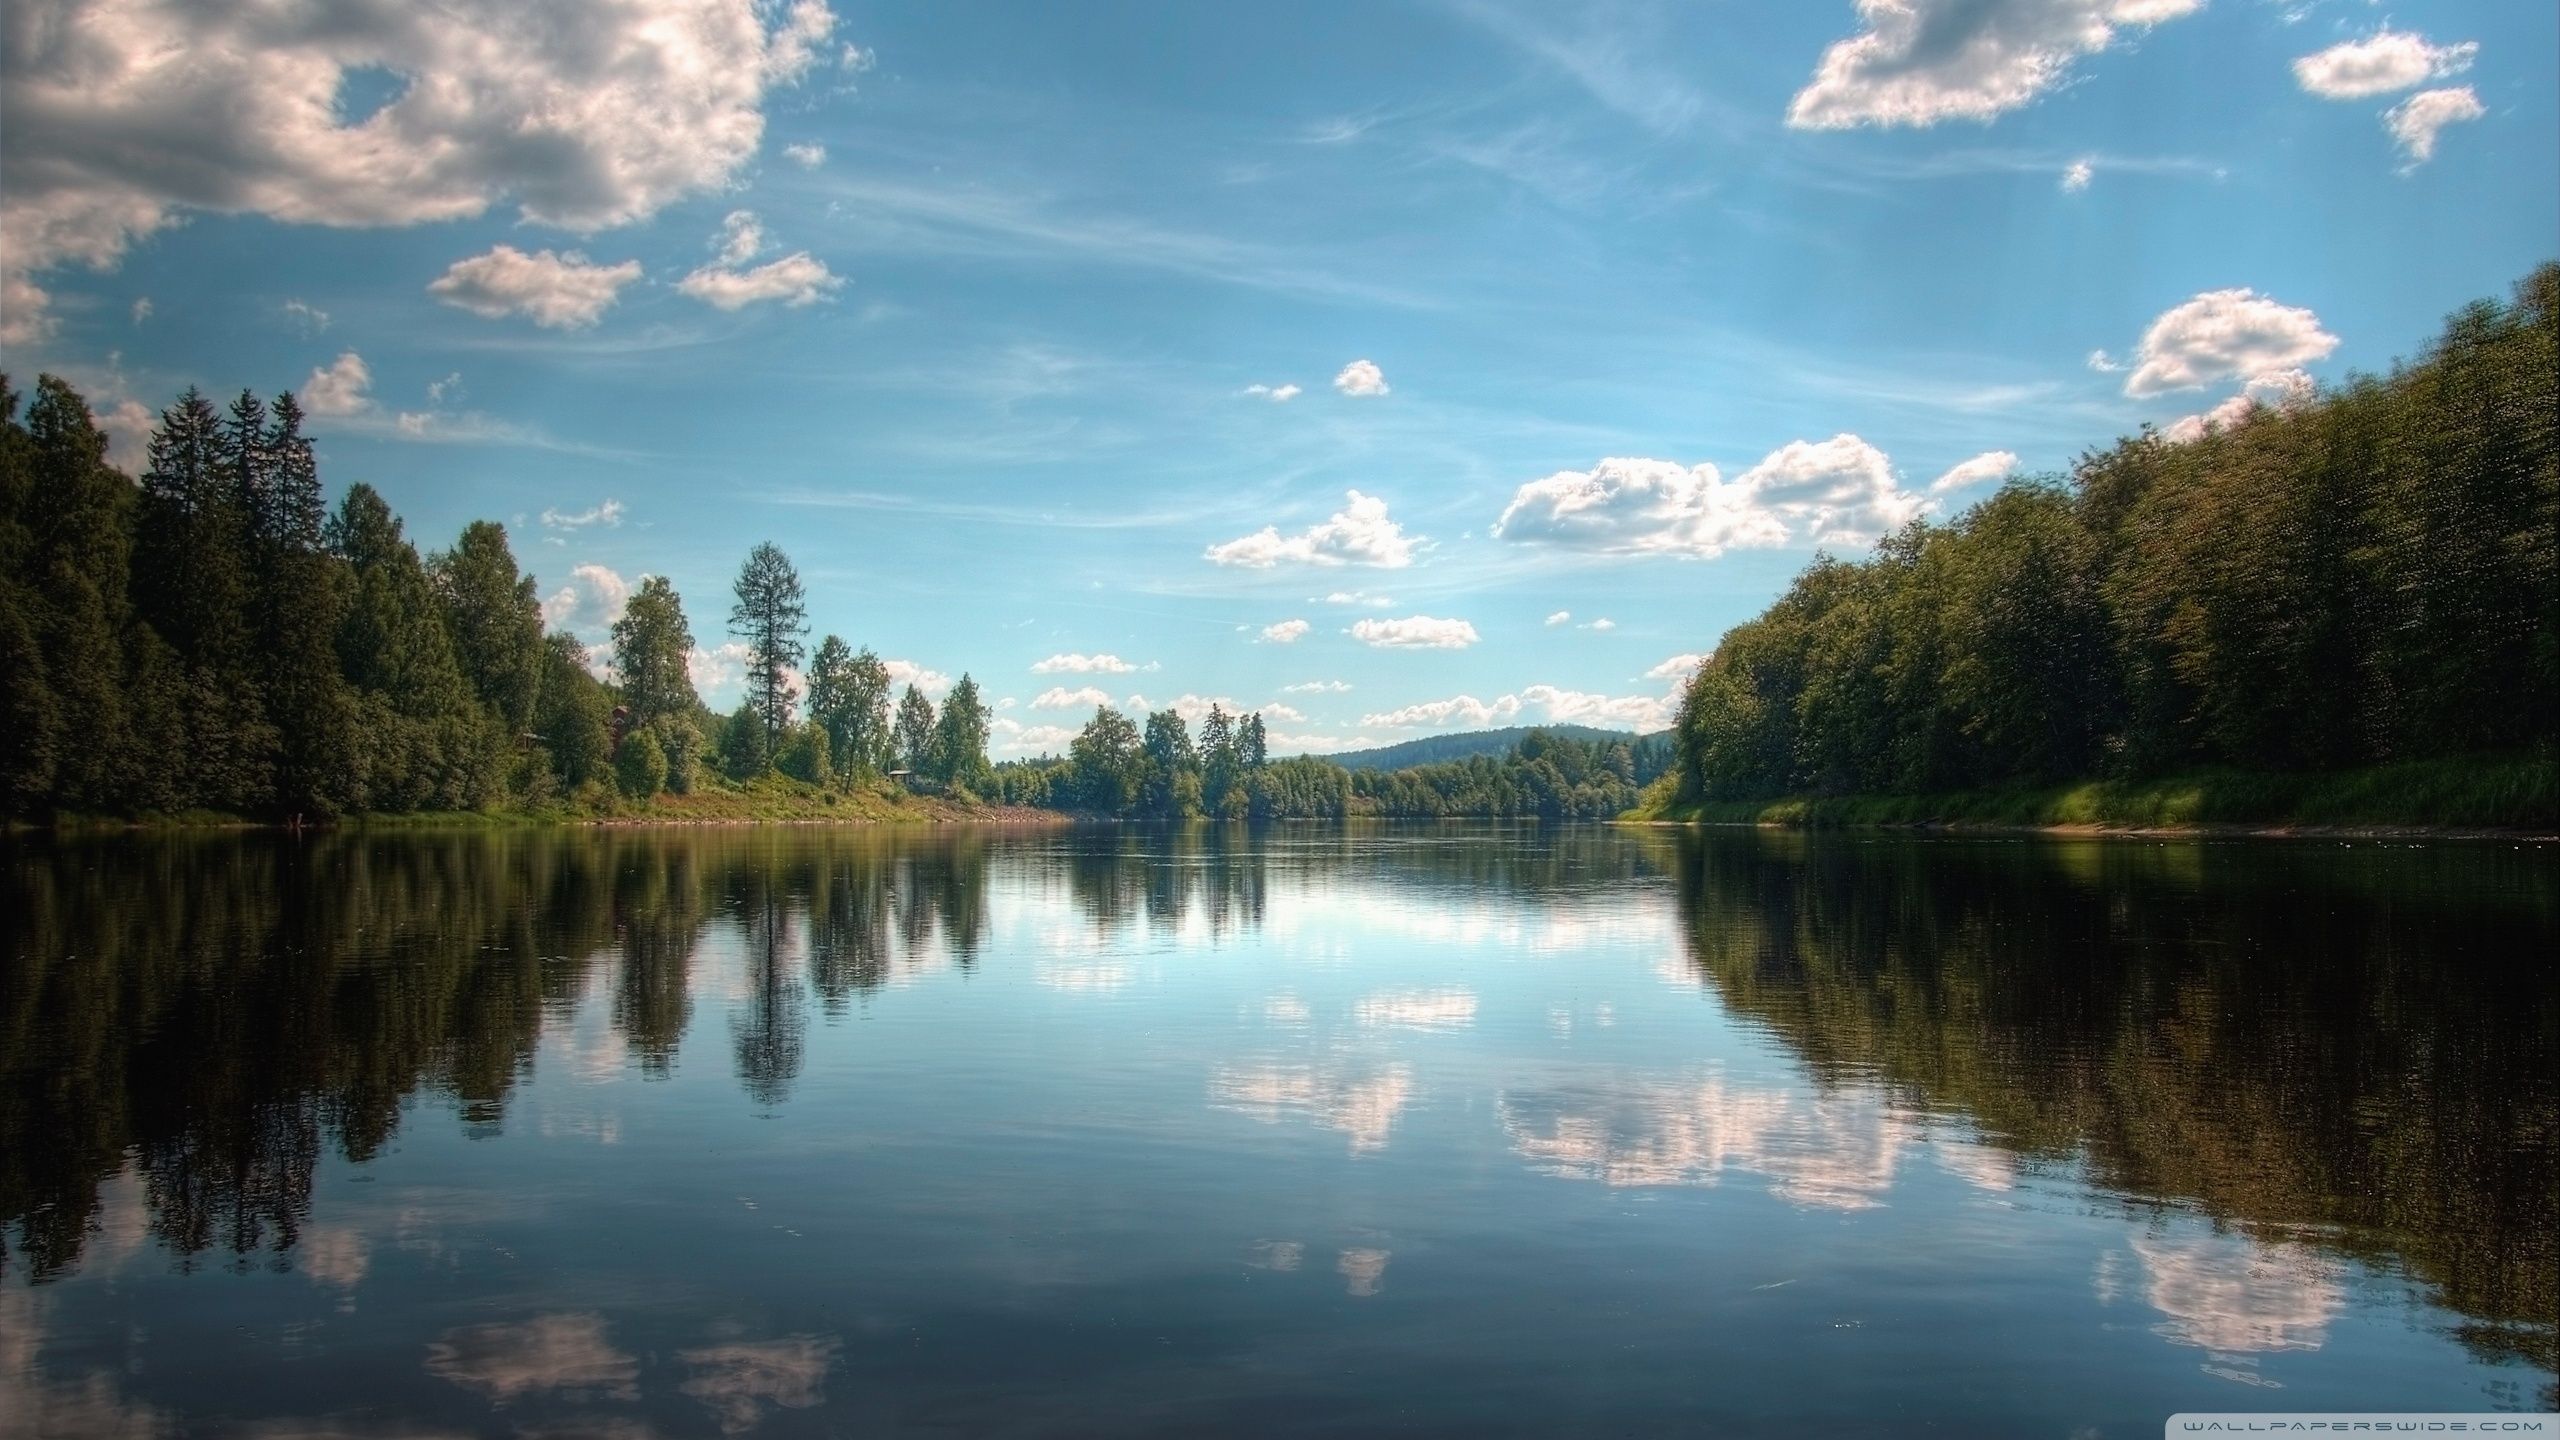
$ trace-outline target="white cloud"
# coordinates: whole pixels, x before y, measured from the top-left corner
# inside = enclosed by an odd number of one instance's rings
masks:
[[[1246,386],[1241,393],[1246,396],[1264,398],[1274,403],[1286,403],[1303,393],[1301,387],[1290,382],[1275,386],[1257,383]]]
[[[1756,508],[1742,487],[1726,484],[1714,464],[1685,467],[1670,461],[1610,457],[1586,472],[1562,471],[1521,486],[1492,530],[1498,538],[1610,553],[1667,553],[1714,557],[1730,547],[1778,545],[1787,539],[1782,521]]]
[[[146,466],[149,438],[157,423],[157,417],[136,399],[124,398],[109,408],[102,408],[97,417],[97,425],[109,438],[108,458],[110,463],[130,474],[138,475]]]
[[[1792,521],[1804,538],[1814,543],[1867,544],[1914,518],[1926,503],[1918,496],[1898,488],[1885,454],[1855,435],[1843,433],[1823,442],[1795,441],[1773,453],[1736,481],[1760,504]]]
[[[2067,166],[2060,180],[2060,188],[2067,193],[2077,193],[2087,190],[2094,177],[2094,166],[2090,160],[2080,159],[2072,162]]]
[[[284,313],[295,321],[308,334],[316,334],[329,328],[331,317],[329,313],[298,299],[289,299],[281,307]]]
[[[756,0],[561,0],[535,7],[508,0],[457,0],[437,5],[204,6],[191,0],[55,0],[34,16],[13,8],[12,43],[0,48],[0,166],[11,178],[0,208],[0,269],[13,308],[45,298],[30,277],[68,263],[112,269],[133,242],[200,210],[339,227],[398,226],[469,219],[510,203],[523,220],[584,233],[645,218],[679,198],[724,187],[761,144],[767,95],[814,67],[836,21],[821,0],[798,0],[785,11]],[[350,75],[399,76],[397,92],[369,114],[352,115],[340,101]]]
[[[742,209],[730,212],[724,219],[720,232],[714,240],[721,266],[737,266],[759,254],[765,245],[761,221],[753,212]]]
[[[623,615],[632,586],[616,572],[599,564],[583,564],[573,567],[568,582],[542,601],[542,618],[547,628],[592,635],[607,629]]]
[[[2290,411],[2316,394],[2316,382],[2301,369],[2285,369],[2251,376],[2241,391],[2205,412],[2183,417],[2164,428],[2161,436],[2171,443],[2188,443],[2238,424],[2262,407]]]
[[[137,298],[132,304],[130,312],[132,324],[138,327],[148,319],[153,312],[153,303],[148,296]]]
[[[1544,623],[1547,627],[1555,627],[1565,625],[1571,621],[1572,616],[1570,610],[1559,610],[1546,615]]]
[[[1333,386],[1340,394],[1353,397],[1374,397],[1390,394],[1390,388],[1379,367],[1368,359],[1358,359],[1349,363],[1334,377]]]
[[[1667,681],[1675,691],[1684,687],[1697,670],[1709,657],[1704,653],[1682,653],[1667,658],[1645,672],[1644,678]]]
[[[2451,124],[2477,121],[2487,113],[2472,89],[2468,86],[2423,91],[2385,113],[2385,124],[2408,158],[2407,170],[2432,160],[2439,132]]]
[[[306,380],[298,397],[304,409],[311,415],[341,417],[355,415],[370,410],[374,403],[369,394],[371,379],[369,368],[357,352],[350,350],[341,353],[329,366],[314,369]]]
[[[1063,653],[1049,656],[1031,666],[1031,674],[1119,674],[1132,673],[1142,668],[1110,653],[1087,655],[1078,653]]]
[[[753,656],[744,641],[729,641],[715,647],[696,646],[688,655],[688,677],[709,704],[714,692],[724,691],[742,680]]]
[[[1928,488],[1930,494],[1942,494],[2007,477],[2018,469],[2020,462],[2016,454],[2002,449],[1977,455],[1957,463],[1932,482]]]
[[[1872,125],[1926,126],[1953,119],[1988,121],[2062,84],[2079,58],[2103,51],[2115,40],[2119,27],[2152,25],[2195,12],[2204,0],[1857,0],[1864,31],[1827,49],[1810,83],[1793,98],[1787,118],[1791,127],[1825,129]]]
[[[1274,525],[1252,534],[1208,547],[1204,557],[1216,564],[1263,570],[1283,563],[1328,566],[1355,564],[1394,569],[1410,564],[1416,543],[1389,515],[1386,500],[1349,490],[1345,508],[1322,523],[1294,536],[1282,536]]]
[[[540,515],[540,522],[545,528],[573,530],[599,524],[609,528],[618,528],[625,512],[625,505],[617,499],[607,498],[595,506],[581,512],[564,512],[554,508],[546,508]]]
[[[1395,602],[1391,596],[1362,591],[1342,591],[1336,590],[1320,598],[1322,603],[1332,605],[1359,605],[1374,608],[1391,608]]]
[[[1061,725],[1040,725],[1028,726],[999,716],[990,723],[991,751],[1010,756],[1024,756],[1061,753],[1070,744],[1076,732],[1074,728]]]
[[[1293,644],[1311,631],[1311,623],[1303,619],[1289,619],[1263,627],[1260,638],[1265,642],[1279,644]]]
[[[1325,680],[1296,683],[1281,687],[1283,693],[1345,693],[1354,688],[1349,684],[1339,680]]]
[[[1616,629],[1616,621],[1607,617],[1599,617],[1577,628],[1597,632],[1606,632]]]
[[[2113,357],[2104,348],[2091,351],[2086,361],[2087,368],[2100,373],[2117,373],[2126,368],[2124,364]]]
[[[486,253],[456,262],[426,288],[442,302],[490,319],[522,313],[544,328],[576,329],[592,327],[617,300],[620,290],[640,278],[643,269],[636,259],[611,265],[594,264],[576,250],[560,253],[545,249],[530,254],[500,243]]]
[[[778,300],[795,309],[822,301],[842,287],[844,281],[832,273],[824,263],[801,251],[746,271],[710,265],[693,271],[677,283],[679,292],[725,311],[734,311],[755,303]]]
[[[1030,703],[1033,709],[1080,709],[1111,704],[1112,697],[1099,687],[1088,686],[1072,690],[1062,687],[1052,687],[1040,693]]]
[[[2468,70],[2479,48],[2473,41],[2438,47],[2419,34],[2384,29],[2363,40],[2344,42],[2293,61],[2293,70],[2303,91],[2332,100],[2358,99],[2405,89]]]
[[[1361,619],[1352,626],[1350,633],[1363,643],[1380,648],[1421,648],[1460,649],[1476,643],[1480,637],[1470,622],[1418,615],[1399,619]]]
[[[949,675],[904,659],[887,659],[882,662],[894,691],[902,694],[905,687],[911,684],[929,697],[939,697],[951,688],[954,680]]]
[[[2162,314],[2144,334],[2123,393],[2139,399],[2175,390],[2199,388],[2216,381],[2250,376],[2325,359],[2340,342],[2322,328],[2318,317],[2308,309],[2288,306],[2243,288],[2202,293]]]
[[[1576,724],[1650,732],[1669,726],[1674,702],[1660,695],[1609,696],[1541,684],[1486,700],[1465,694],[1362,716],[1361,726],[1398,729],[1466,727],[1483,728],[1514,724],[1528,717],[1547,724]]]
[[[441,404],[449,398],[458,396],[461,391],[463,376],[457,371],[427,385],[426,394],[430,404]]]
[[[782,152],[786,158],[806,169],[814,169],[824,165],[828,153],[825,145],[805,142],[786,145]]]

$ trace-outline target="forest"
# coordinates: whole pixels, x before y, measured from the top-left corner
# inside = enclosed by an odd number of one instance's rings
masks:
[[[912,685],[894,701],[880,658],[829,634],[808,654],[804,589],[787,556],[760,545],[741,568],[727,627],[749,652],[746,699],[725,718],[703,705],[689,673],[696,640],[681,597],[663,577],[647,577],[613,626],[609,655],[595,656],[572,634],[545,632],[533,578],[518,566],[503,525],[477,520],[447,549],[422,554],[379,493],[359,482],[330,512],[297,401],[243,393],[224,411],[192,389],[159,419],[138,484],[106,462],[106,439],[79,393],[47,374],[27,404],[0,379],[0,819],[212,815],[313,820],[363,812],[597,809],[783,774],[831,795],[903,769],[962,795],[987,781],[988,708],[965,674],[938,708]]]
[[[1916,521],[1858,561],[1819,557],[1764,613],[1726,633],[1681,697],[1673,776],[1649,800],[1665,814],[1777,797],[1938,795],[2102,777],[2133,779],[2223,770],[2287,776],[2436,761],[2528,780],[2496,805],[2549,812],[2554,738],[2560,726],[2560,265],[2543,265],[2504,303],[2482,301],[2458,312],[2426,351],[2384,377],[2359,377],[2288,409],[2260,408],[2183,443],[2151,430],[2082,457],[2068,477],[2015,482],[1947,524]]]

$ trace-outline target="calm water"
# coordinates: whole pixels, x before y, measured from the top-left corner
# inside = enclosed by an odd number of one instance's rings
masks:
[[[2560,868],[2551,852],[2503,847],[1820,839],[1580,829],[1429,827],[1245,831],[552,833],[75,843],[0,849],[0,1434],[239,1435],[1521,1434],[1818,1433],[2155,1436],[2176,1409],[2516,1409],[2550,1403],[2560,1272]]]

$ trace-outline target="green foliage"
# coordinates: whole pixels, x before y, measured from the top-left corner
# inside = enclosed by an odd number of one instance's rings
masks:
[[[730,629],[749,649],[747,693],[765,728],[763,744],[767,752],[778,750],[792,719],[799,694],[788,673],[805,657],[806,613],[803,585],[786,556],[774,544],[762,543],[750,553],[734,586],[735,601],[730,616]]]
[[[633,724],[653,724],[664,716],[690,716],[702,707],[691,679],[689,663],[694,641],[678,594],[664,576],[647,576],[628,601],[623,616],[612,625],[615,668]]]
[[[793,726],[775,758],[775,767],[786,775],[810,785],[824,787],[834,784],[835,774],[831,759],[828,733],[825,726],[812,722]]]
[[[2290,412],[2265,411],[2185,444],[2148,433],[2082,459],[2069,483],[2015,483],[1945,527],[1914,526],[1859,564],[1821,558],[1766,612],[1727,633],[1682,697],[1673,806],[1734,806],[1782,797],[2036,793],[2079,776],[2130,782],[2213,769],[2281,776],[2552,745],[2560,710],[2560,266],[2542,266],[2507,304],[2466,308],[2422,357],[2383,380],[2359,379]]]
[[[772,754],[767,745],[769,726],[752,699],[742,702],[723,724],[718,742],[719,765],[723,773],[733,781],[746,782],[762,776],[771,768]]]
[[[934,707],[912,682],[904,692],[898,706],[893,733],[893,754],[898,764],[919,775],[931,775],[933,767],[933,741],[936,725]]]
[[[627,797],[637,800],[649,800],[667,788],[669,767],[666,752],[651,729],[641,729],[626,736],[615,758],[615,773],[620,790]]]
[[[541,615],[533,577],[519,572],[503,527],[491,521],[476,521],[467,526],[454,549],[436,556],[429,567],[445,616],[459,667],[481,701],[508,730],[520,732],[531,726],[544,669]]]
[[[928,775],[947,785],[984,789],[988,779],[989,767],[986,753],[991,719],[975,681],[965,672],[946,700],[931,732]]]

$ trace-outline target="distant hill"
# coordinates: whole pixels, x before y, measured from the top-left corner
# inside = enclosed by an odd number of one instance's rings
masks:
[[[1477,757],[1505,755],[1536,729],[1574,739],[1635,742],[1638,738],[1634,733],[1580,725],[1564,724],[1533,727],[1512,727],[1427,737],[1382,747],[1323,756],[1352,770],[1391,770]]]

